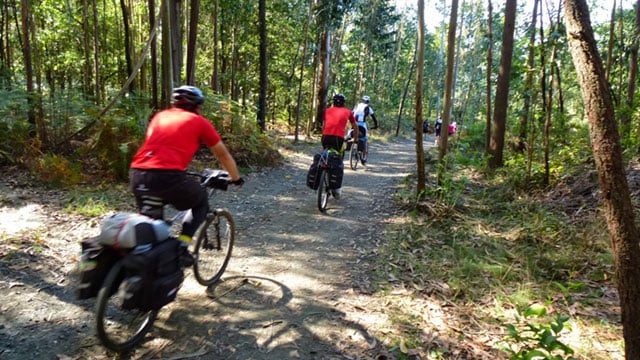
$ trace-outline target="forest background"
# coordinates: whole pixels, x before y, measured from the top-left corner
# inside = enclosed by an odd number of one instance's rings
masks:
[[[416,176],[407,180],[406,192],[397,199],[415,221],[415,227],[400,229],[381,254],[393,279],[425,290],[434,278],[448,286],[439,295],[457,305],[489,300],[497,310],[475,315],[483,323],[512,316],[508,309],[532,316],[555,315],[543,330],[562,330],[566,314],[583,333],[593,334],[571,344],[586,358],[608,358],[623,347],[618,303],[610,291],[616,277],[615,263],[595,188],[594,161],[589,134],[588,116],[566,36],[562,1],[531,1],[517,4],[512,48],[504,52],[511,0],[506,2],[474,1],[426,1],[426,19],[442,13],[445,20],[423,32],[424,19],[413,6],[397,7],[388,0],[234,1],[219,0],[75,1],[3,0],[0,21],[0,165],[7,169],[26,169],[45,187],[97,187],[126,180],[130,157],[142,141],[146,124],[154,112],[168,106],[171,88],[185,83],[202,87],[207,97],[204,113],[215,125],[244,171],[279,163],[278,145],[315,137],[321,127],[323,111],[333,93],[345,93],[349,106],[368,94],[381,124],[380,141],[392,136],[410,136],[416,139]],[[621,154],[626,164],[637,158],[640,145],[636,96],[639,12],[627,2],[590,2],[589,8],[608,11],[610,20],[592,24],[620,131]],[[442,113],[446,123],[457,121],[460,131],[440,144],[437,156],[422,150],[422,119],[434,119]],[[569,184],[581,183],[586,180],[581,200],[553,199]],[[409,326],[398,349],[430,347]],[[422,233],[426,228],[458,242],[435,250]],[[497,93],[506,54],[510,59],[506,93]],[[466,216],[470,210],[483,220],[482,231],[474,233]],[[495,120],[504,125],[496,148]],[[515,344],[526,344],[526,338],[514,336]],[[558,347],[554,351],[570,352],[571,348]],[[492,295],[479,291],[490,286]],[[491,259],[481,254],[492,251]]]

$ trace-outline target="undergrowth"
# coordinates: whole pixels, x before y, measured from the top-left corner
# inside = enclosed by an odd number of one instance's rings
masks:
[[[410,289],[413,297],[435,303],[440,310],[450,308],[443,317],[446,326],[412,321],[415,308],[389,306],[395,310],[393,317],[400,330],[392,342],[401,359],[416,351],[430,359],[449,358],[444,354],[454,351],[466,353],[469,358],[481,358],[486,351],[496,358],[508,358],[491,339],[479,344],[475,335],[479,328],[491,333],[496,340],[507,335],[507,326],[516,312],[523,312],[534,303],[546,303],[551,317],[568,316],[567,323],[574,323],[572,333],[567,334],[577,359],[606,359],[608,353],[599,349],[601,341],[614,348],[619,347],[619,339],[607,340],[607,336],[618,326],[617,301],[612,295],[613,260],[608,245],[608,236],[602,219],[593,211],[579,223],[568,222],[567,215],[527,192],[515,189],[498,177],[487,177],[468,169],[458,168],[449,172],[456,175],[445,179],[446,184],[436,187],[433,180],[426,197],[417,202],[410,187],[416,180],[408,177],[404,189],[396,198],[398,205],[410,214],[408,222],[396,226],[380,251],[379,266],[380,291],[388,292],[398,288]],[[406,352],[399,350],[399,343],[412,344],[417,348]],[[572,338],[581,331],[594,336]],[[435,342],[433,333],[440,334]],[[593,308],[608,308],[604,312]]]

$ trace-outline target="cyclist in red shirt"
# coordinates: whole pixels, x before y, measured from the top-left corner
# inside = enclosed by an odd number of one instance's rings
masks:
[[[133,158],[130,168],[130,189],[135,196],[137,205],[141,213],[154,218],[162,217],[162,213],[153,213],[161,209],[155,200],[149,197],[162,198],[164,203],[173,205],[178,210],[191,209],[191,216],[185,219],[179,239],[183,241],[184,249],[181,259],[185,265],[192,265],[193,258],[186,249],[197,229],[204,220],[209,207],[207,193],[197,180],[186,175],[185,171],[201,144],[205,144],[228,172],[234,185],[241,186],[244,182],[240,175],[235,162],[212,123],[200,114],[204,100],[201,90],[192,86],[182,86],[173,90],[171,108],[159,112],[153,116],[147,128],[145,141]]]
[[[321,142],[324,148],[329,148],[342,152],[347,122],[351,123],[354,129],[354,138],[358,139],[358,127],[353,112],[349,109],[344,107],[345,103],[345,96],[342,94],[338,94],[333,97],[333,106],[325,110],[324,123]]]

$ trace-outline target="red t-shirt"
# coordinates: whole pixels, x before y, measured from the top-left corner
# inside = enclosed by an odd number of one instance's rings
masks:
[[[217,145],[221,138],[214,126],[205,118],[201,115],[178,108],[172,108],[157,113],[151,120],[147,129],[145,141],[132,160],[131,168],[142,169],[185,170],[202,143],[210,147]]]
[[[354,126],[356,126],[356,121],[352,111],[350,109],[343,107],[338,107],[334,106],[326,109],[324,117],[324,125],[322,134],[325,135],[338,136],[344,138],[346,126],[348,120]]]

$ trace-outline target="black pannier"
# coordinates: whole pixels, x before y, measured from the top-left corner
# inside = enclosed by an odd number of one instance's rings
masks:
[[[308,187],[314,190],[318,190],[322,169],[318,165],[322,154],[315,154],[313,161],[308,171],[307,176],[306,183]]]
[[[339,189],[342,185],[344,169],[343,161],[341,155],[331,152],[329,152],[328,157],[328,169],[329,185],[330,189]]]
[[[175,300],[178,291],[184,279],[184,275],[179,262],[179,256],[181,248],[180,241],[175,238],[170,238],[164,241],[157,243],[148,251],[139,253],[133,252],[127,255],[123,260],[123,265],[127,274],[120,287],[120,291],[124,291],[122,309],[158,310],[167,304]]]
[[[96,297],[108,273],[119,257],[117,251],[109,246],[101,245],[98,237],[94,237],[85,239],[81,241],[81,249],[82,251],[79,262],[79,285],[77,291],[78,299],[87,299]]]

